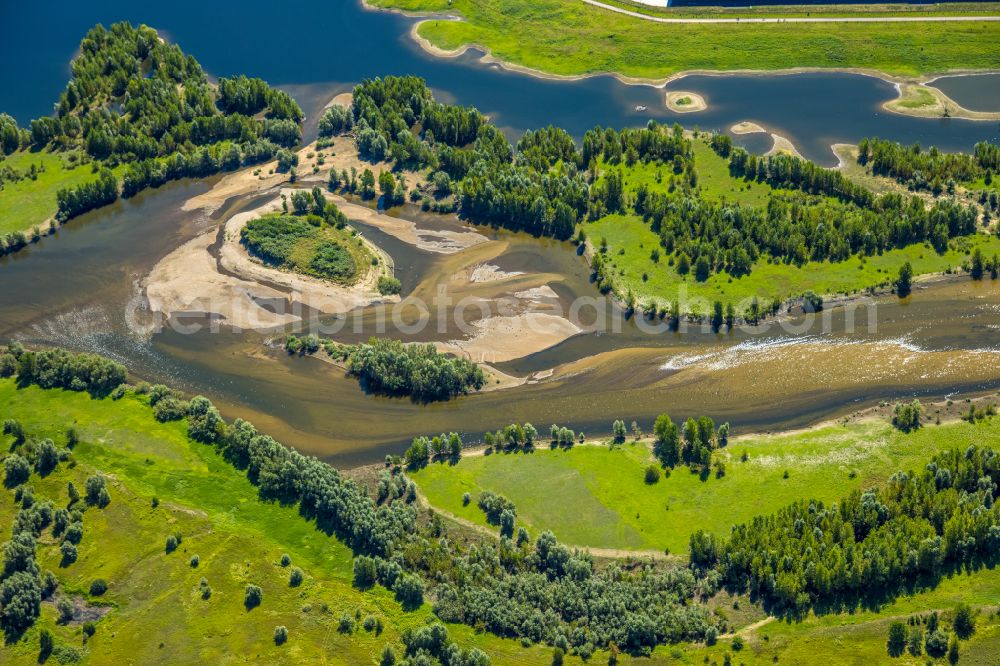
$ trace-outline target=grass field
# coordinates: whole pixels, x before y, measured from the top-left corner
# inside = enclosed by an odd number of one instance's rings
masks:
[[[993,47],[1000,35],[1000,23],[948,22],[822,24],[659,24],[597,8],[576,0],[454,0],[449,4],[448,0],[368,0],[374,6],[420,12],[450,11],[461,15],[465,21],[431,20],[419,26],[419,34],[437,47],[450,50],[469,44],[480,44],[502,60],[555,75],[575,75],[598,72],[614,72],[633,77],[660,79],[688,70],[776,70],[797,67],[842,68],[868,68],[899,76],[914,76],[958,69],[1000,69],[1000,51]]]
[[[98,622],[96,635],[84,644],[81,623],[57,624],[54,603],[44,603],[42,618],[19,643],[0,647],[0,663],[36,663],[39,628],[52,630],[57,643],[76,647],[93,663],[228,663],[233,662],[371,664],[386,642],[399,647],[400,631],[430,618],[430,606],[406,614],[386,589],[360,592],[351,587],[352,555],[349,549],[300,518],[294,508],[259,502],[255,488],[210,448],[188,441],[183,423],[158,424],[141,398],[129,395],[119,401],[93,400],[86,394],[32,388],[17,390],[11,380],[0,380],[0,418],[19,418],[30,435],[53,438],[61,447],[67,425],[75,424],[82,441],[73,451],[74,468],[65,463],[43,480],[33,473],[30,482],[38,499],[49,498],[59,507],[67,504],[66,483],[71,479],[79,489],[95,470],[108,477],[112,502],[104,509],[87,509],[78,562],[60,569],[57,543],[45,532],[37,554],[41,569],[56,572],[63,594],[101,604],[111,610]],[[475,636],[469,627],[453,626],[449,630],[464,646],[473,643],[492,654],[499,663],[541,663],[541,651],[487,635]],[[351,635],[336,631],[341,614],[357,612],[381,618],[386,628],[380,637],[357,627]],[[0,490],[0,541],[6,541],[16,508],[11,490]],[[243,608],[243,590],[249,582],[263,587],[263,604],[249,612]],[[288,586],[289,569],[279,565],[284,552],[305,572],[305,582],[298,588]],[[89,599],[89,583],[100,576],[111,584],[107,593],[98,599]],[[277,624],[289,628],[289,643],[276,647],[271,636]],[[183,536],[180,548],[166,555],[165,538],[177,531]],[[204,576],[213,590],[209,600],[201,599],[198,582]],[[188,563],[195,553],[201,558],[197,569]],[[5,452],[10,438],[1,436]]]
[[[699,527],[724,536],[733,524],[748,521],[755,515],[769,513],[799,498],[833,501],[854,489],[879,483],[898,470],[918,469],[938,450],[1000,439],[1000,419],[974,426],[962,421],[927,427],[912,434],[904,434],[878,420],[785,435],[739,438],[717,454],[726,462],[726,476],[703,479],[681,466],[655,484],[644,483],[644,468],[653,460],[647,442],[629,443],[620,446],[588,445],[566,450],[539,449],[531,453],[506,453],[464,458],[456,465],[433,464],[411,475],[431,505],[486,527],[485,517],[474,500],[483,489],[498,492],[515,503],[518,519],[533,533],[550,528],[560,540],[570,544],[600,548],[686,552],[690,533]],[[467,507],[461,503],[465,491],[474,498]],[[741,463],[743,451],[750,459]]]
[[[15,182],[6,182],[0,190],[0,235],[17,231],[29,232],[33,227],[42,225],[57,212],[56,193],[59,189],[97,179],[90,165],[69,167],[63,155],[44,151],[19,151],[0,160],[0,170],[9,167],[25,174],[33,163],[39,169],[37,179],[25,178]]]
[[[855,256],[844,262],[809,262],[800,267],[793,264],[756,262],[749,274],[735,278],[723,273],[712,274],[705,282],[697,282],[692,275],[681,276],[663,255],[659,238],[639,216],[632,213],[610,215],[582,226],[594,248],[607,241],[606,259],[612,264],[610,273],[616,294],[623,296],[631,291],[641,306],[655,301],[661,308],[679,298],[683,311],[707,315],[713,302],[733,303],[738,312],[745,310],[753,296],[766,301],[796,297],[807,291],[828,295],[857,293],[872,287],[885,287],[895,280],[903,263],[910,261],[916,275],[941,272],[959,268],[978,245],[987,258],[1000,251],[1000,236],[977,234],[954,243],[955,248],[939,255],[929,244],[915,245],[864,258]],[[729,173],[727,160],[718,156],[704,141],[695,140],[693,145],[701,195],[704,199],[764,207],[773,190],[768,184],[734,178]],[[622,170],[625,191],[632,194],[642,184],[661,191],[668,186],[672,173],[668,166],[638,163]],[[653,249],[660,249],[659,261],[653,261]]]
[[[43,604],[42,618],[17,643],[0,646],[0,663],[36,664],[39,632],[43,627],[54,633],[57,649],[47,663],[290,663],[373,664],[385,642],[400,647],[400,632],[430,620],[430,604],[407,614],[385,589],[360,592],[351,586],[351,553],[343,544],[316,531],[291,508],[259,501],[255,488],[208,447],[187,440],[183,423],[156,423],[144,399],[129,393],[119,401],[91,399],[87,394],[35,388],[16,389],[12,380],[0,380],[0,417],[20,419],[31,437],[51,437],[62,447],[67,425],[74,425],[81,438],[70,459],[45,478],[31,474],[36,499],[65,505],[67,480],[79,487],[96,471],[107,477],[112,502],[105,509],[87,508],[77,562],[60,568],[57,544],[46,529],[39,541],[39,568],[55,572],[61,584],[54,599]],[[897,600],[879,614],[869,612],[809,618],[798,624],[769,623],[743,632],[747,646],[732,662],[756,663],[810,663],[814,654],[826,654],[830,664],[874,663],[884,659],[888,617],[939,608],[947,611],[962,600],[984,608],[1000,601],[1000,572],[984,571],[944,581],[936,590]],[[960,444],[972,434],[969,426],[948,425],[911,436],[907,443],[893,436],[873,454],[862,445],[834,446],[834,441],[848,436],[834,429],[813,441],[802,435],[735,442],[730,453],[748,449],[753,465],[790,447],[814,456],[813,466],[832,449],[859,451],[857,461],[832,466],[822,477],[795,472],[789,480],[804,493],[811,478],[827,492],[840,492],[863,479],[876,480],[886,473],[879,458],[922,459],[941,443]],[[560,453],[540,451],[530,459],[515,455],[465,460],[456,467],[433,466],[418,476],[439,472],[462,475],[476,462],[513,462],[523,471],[541,460],[584,461],[594,469],[609,469],[613,458],[622,475],[616,503],[634,490],[644,455],[637,445],[613,450],[587,446]],[[458,625],[449,625],[450,634],[464,647],[479,646],[498,665],[543,665],[551,663],[550,647],[528,646]],[[716,646],[680,645],[657,648],[650,659],[621,658],[619,664],[720,663],[731,642],[723,637]],[[983,609],[974,638],[962,644],[962,663],[987,664],[1000,646],[1000,628]],[[734,600],[722,595],[712,602],[742,627],[764,615],[744,597]],[[697,501],[736,505],[743,500],[709,492],[737,479],[751,487],[753,480],[739,474],[734,463],[724,480],[709,479]],[[378,636],[358,626],[350,634],[337,631],[340,616],[359,612],[382,619],[385,630]],[[16,510],[12,490],[1,489],[0,520],[6,540]],[[58,623],[55,602],[63,595],[75,600],[78,616],[68,624]],[[249,612],[243,606],[243,588],[249,582],[263,587],[263,604]],[[288,586],[289,569],[279,565],[283,552],[306,574],[301,587]],[[565,494],[557,503],[574,507],[573,520],[589,515],[577,496]],[[95,636],[84,641],[81,613],[97,619]],[[97,598],[89,594],[90,583],[98,577],[109,581],[109,590]],[[277,647],[271,637],[277,624],[289,628],[289,643]],[[184,538],[175,553],[165,553],[165,537],[179,532]],[[858,480],[842,483],[838,475],[850,467],[859,469]],[[203,599],[198,585],[203,576],[211,587],[211,597]],[[607,663],[607,652],[598,652],[589,663]],[[697,488],[698,480],[670,477]],[[932,432],[941,435],[939,444],[929,445]],[[582,664],[578,657],[566,657],[565,664]],[[996,436],[995,424],[979,428]],[[784,494],[762,502],[778,505]],[[6,451],[11,439],[3,435],[0,443]],[[858,432],[877,435],[870,425]],[[533,489],[546,497],[546,484]],[[191,556],[198,554],[198,567],[191,566]],[[677,498],[676,509],[691,498]],[[575,463],[562,468],[573,474]]]

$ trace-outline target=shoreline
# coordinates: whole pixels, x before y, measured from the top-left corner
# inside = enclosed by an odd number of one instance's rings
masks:
[[[898,92],[898,96],[883,103],[882,108],[896,114],[924,118],[941,116],[924,113],[904,107],[890,108],[891,104],[900,102],[903,98],[901,87],[905,85],[916,86],[935,91],[937,95],[947,100],[954,111],[949,117],[985,121],[1000,119],[1000,112],[979,112],[966,109],[939,90],[927,84],[939,78],[957,76],[1000,74],[1000,70],[960,69],[909,76],[891,74],[876,69],[851,67],[820,67],[804,66],[772,70],[742,69],[719,70],[701,69],[688,69],[659,78],[637,77],[611,71],[600,71],[577,74],[556,74],[501,59],[492,54],[492,50],[481,44],[471,42],[450,50],[439,47],[418,33],[420,26],[429,21],[442,20],[465,21],[460,15],[419,12],[415,13],[395,8],[384,8],[371,5],[367,0],[359,0],[365,10],[395,13],[415,20],[409,31],[410,37],[426,54],[443,58],[456,58],[466,54],[470,49],[482,52],[479,62],[486,65],[495,64],[506,70],[555,81],[577,81],[592,77],[611,76],[626,85],[643,85],[664,89],[672,82],[691,76],[778,76],[815,73],[843,73],[874,77],[894,85]]]

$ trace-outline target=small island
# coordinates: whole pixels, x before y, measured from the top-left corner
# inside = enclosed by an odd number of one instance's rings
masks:
[[[702,111],[707,109],[707,104],[704,98],[700,95],[696,93],[684,91],[674,91],[666,93],[666,105],[669,110],[678,113],[689,113]]]

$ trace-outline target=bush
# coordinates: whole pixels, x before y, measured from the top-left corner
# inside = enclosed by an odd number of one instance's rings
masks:
[[[287,642],[288,634],[288,629],[284,626],[276,626],[274,630],[274,641],[276,645],[281,645]]]
[[[291,557],[287,554],[283,554],[280,559],[280,563],[282,567],[286,567],[290,565],[291,561]]]
[[[923,413],[923,407],[919,400],[915,399],[910,404],[903,404],[897,403],[894,408],[892,423],[896,428],[904,432],[908,432],[918,429],[921,424],[921,417]]]
[[[66,567],[73,563],[77,560],[78,554],[76,546],[72,543],[68,541],[63,541],[60,546],[61,560],[61,566]]]
[[[378,281],[377,288],[381,295],[395,295],[400,293],[402,288],[401,281],[395,277],[381,276]]]
[[[196,568],[199,566],[200,562],[200,557],[196,554],[197,555],[193,555],[190,559],[189,564],[191,568]]]
[[[291,570],[289,581],[289,585],[292,587],[298,587],[302,583],[304,576],[302,569],[295,567]]]
[[[349,634],[353,632],[354,628],[354,618],[349,614],[345,612],[340,617],[338,625],[338,630],[340,633]]]
[[[168,554],[174,552],[177,548],[179,544],[177,539],[174,535],[170,535],[166,538],[165,545],[165,552]]]
[[[91,596],[100,596],[104,594],[107,590],[108,586],[107,582],[103,579],[96,579],[91,583],[89,591]]]
[[[75,608],[73,603],[68,597],[62,597],[57,603],[57,609],[59,613],[59,621],[65,624],[66,623],[71,622],[75,614]]]
[[[953,628],[958,638],[966,640],[972,636],[975,631],[975,626],[976,620],[975,613],[968,604],[963,603],[958,606],[955,612],[953,623]]]
[[[262,601],[262,590],[258,585],[248,584],[245,589],[245,597],[244,604],[247,610],[250,610],[260,605]]]
[[[4,460],[5,478],[5,486],[9,488],[14,488],[24,483],[29,479],[31,472],[31,467],[29,462],[24,458],[16,454],[11,454]]]
[[[92,621],[88,621],[83,624],[82,630],[85,636],[92,637],[96,632],[96,624]]]
[[[405,609],[410,610],[418,608],[423,604],[424,585],[422,580],[416,574],[405,573],[397,583],[395,589],[396,597],[403,605]]]
[[[902,655],[906,646],[907,633],[905,625],[899,621],[895,621],[890,624],[887,643],[887,654],[892,657],[897,657]]]
[[[649,484],[653,484],[657,483],[660,479],[661,474],[660,469],[655,465],[650,465],[646,466],[645,475],[645,483]]]
[[[353,573],[353,585],[359,589],[365,590],[370,588],[376,583],[377,577],[377,569],[375,561],[371,558],[363,555],[356,558],[354,562]]]

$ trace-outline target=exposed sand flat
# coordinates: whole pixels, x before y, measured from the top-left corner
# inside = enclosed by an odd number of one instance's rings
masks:
[[[350,91],[349,92],[341,93],[333,97],[324,107],[324,109],[334,106],[339,106],[347,108],[352,106],[353,102],[353,95]]]
[[[931,85],[932,81],[924,82],[895,82],[900,96],[884,103],[883,108],[894,113],[922,117],[950,117],[977,120],[1000,120],[1000,111],[994,112],[974,111],[963,107],[939,89]]]
[[[734,134],[739,135],[755,133],[762,133],[766,131],[763,127],[756,123],[748,121],[742,121],[731,126],[730,131]]]
[[[700,95],[696,93],[684,91],[673,91],[666,94],[666,106],[672,111],[679,113],[688,113],[702,111],[707,108],[707,104],[704,98]]]
[[[466,356],[477,362],[493,363],[507,361],[532,354],[555,345],[580,332],[579,328],[563,317],[543,312],[526,312],[518,315],[490,317],[469,324],[475,331],[470,339],[448,341],[437,345],[440,350]]]
[[[228,325],[243,328],[264,329],[292,322],[302,318],[295,314],[275,314],[256,303],[254,299],[284,299],[327,314],[341,313],[376,302],[395,302],[399,296],[384,297],[377,292],[377,280],[391,260],[384,252],[369,242],[364,241],[370,251],[381,259],[379,267],[370,267],[356,284],[345,286],[267,266],[253,259],[240,244],[240,231],[249,220],[281,208],[281,198],[277,196],[269,202],[255,209],[234,216],[225,223],[217,260],[209,253],[209,247],[215,242],[218,232],[213,230],[180,247],[158,263],[143,282],[151,310],[167,315],[188,312],[209,312],[224,317]]]
[[[473,268],[469,274],[468,278],[470,282],[477,283],[496,281],[524,274],[519,271],[510,272],[504,271],[497,266],[490,264],[479,264]]]
[[[788,154],[799,158],[804,159],[791,141],[784,137],[775,133],[771,133],[773,143],[772,148],[764,155]]]
[[[222,317],[228,325],[246,329],[266,329],[291,323],[298,318],[290,314],[276,314],[258,305],[253,299],[284,299],[287,294],[267,286],[219,273],[215,258],[209,252],[209,247],[216,241],[216,231],[213,230],[187,242],[156,264],[143,283],[150,311],[166,316],[185,313],[213,313]]]
[[[421,229],[412,221],[384,214],[365,206],[349,202],[342,197],[334,195],[330,198],[351,220],[375,227],[404,242],[425,251],[443,254],[452,254],[464,249],[486,242],[488,238],[472,230],[462,232],[449,230],[441,230]]]

